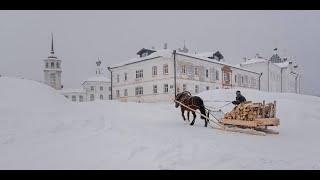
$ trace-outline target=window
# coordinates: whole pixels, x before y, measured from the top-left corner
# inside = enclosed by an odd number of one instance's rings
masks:
[[[219,80],[219,71],[216,71],[216,80]]]
[[[83,102],[83,96],[81,94],[79,97],[79,101],[82,102]]]
[[[120,80],[120,75],[117,75],[117,81],[119,84]]]
[[[230,81],[230,74],[228,73],[224,73],[224,81]]]
[[[54,68],[54,62],[51,62],[51,68]]]
[[[56,76],[53,72],[51,75],[50,73],[50,84],[54,86],[56,83]]]
[[[143,70],[137,70],[136,73],[136,77],[137,79],[142,78],[143,78]]]
[[[168,93],[168,84],[164,84],[164,93]]]
[[[196,66],[194,70],[196,76],[197,75],[198,76],[199,75],[198,70],[198,68]]]
[[[100,100],[103,100],[103,96],[104,95],[100,94]]]
[[[206,86],[206,90],[209,90],[210,89],[209,86]]]
[[[206,78],[210,77],[209,76],[209,71],[210,70],[206,69]]]
[[[60,68],[60,65],[58,61],[56,64],[57,69],[58,68]]]
[[[183,74],[186,74],[186,65],[182,65],[182,70],[181,70]]]
[[[94,90],[94,86],[91,86],[90,89],[92,92]]]
[[[187,89],[187,85],[185,84],[183,84],[183,91],[186,91]]]
[[[65,96],[66,98],[70,98],[66,95]]]
[[[116,90],[116,95],[119,99],[120,95],[120,91],[118,90]]]
[[[100,91],[103,91],[103,86],[100,86]]]
[[[256,80],[253,76],[251,79],[251,86],[254,87],[256,86]]]
[[[124,75],[124,79],[126,82],[127,78],[127,73],[125,73]]]
[[[157,66],[153,66],[152,69],[152,76],[156,76],[157,74]]]
[[[143,95],[143,87],[139,86],[140,87],[136,87],[135,90],[135,94],[136,96]]]
[[[128,92],[126,88],[124,91],[124,96],[128,96]]]
[[[153,85],[153,93],[156,94],[157,94],[157,85]]]
[[[166,74],[164,75],[168,74],[168,65],[166,64],[164,65],[163,66],[163,74]]]
[[[48,68],[48,63],[47,61],[45,67]]]
[[[94,101],[94,94],[90,94],[90,101]]]
[[[195,93],[199,93],[199,86],[197,85],[195,85]]]
[[[242,85],[244,82],[244,78],[245,77],[241,76],[241,81]]]
[[[170,85],[170,89],[173,89],[173,85]]]
[[[76,101],[76,96],[74,95],[72,95],[72,101]]]
[[[246,86],[248,83],[248,77],[249,76],[245,75],[245,80],[244,78],[245,81]]]

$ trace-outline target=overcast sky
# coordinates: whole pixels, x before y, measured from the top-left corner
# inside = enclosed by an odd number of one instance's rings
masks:
[[[279,54],[294,59],[302,70],[302,91],[309,94],[320,94],[319,72],[320,58],[320,11],[0,11],[0,75],[17,76],[43,81],[43,60],[49,55],[52,31],[54,35],[55,54],[62,60],[62,82],[65,88],[80,88],[80,81],[95,75],[95,62],[98,57],[102,58],[104,67],[136,57],[136,52],[142,48],[152,48],[163,48],[163,43],[168,43],[168,48],[173,49],[182,47],[184,41],[191,52],[196,52],[219,50],[224,56],[227,62],[236,64],[242,62],[244,57],[251,58],[257,53],[266,58],[271,56],[275,47],[279,48]]]

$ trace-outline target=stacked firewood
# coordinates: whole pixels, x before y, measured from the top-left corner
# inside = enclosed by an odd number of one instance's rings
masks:
[[[275,117],[275,108],[276,102],[272,103],[265,104],[265,101],[262,102],[264,103],[252,103],[251,101],[247,101],[247,102],[242,103],[235,107],[232,111],[225,114],[224,118],[227,119],[234,119],[239,120],[252,121],[258,118],[271,118]]]

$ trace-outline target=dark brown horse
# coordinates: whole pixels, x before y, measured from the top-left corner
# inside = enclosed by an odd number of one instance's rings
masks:
[[[189,119],[189,112],[191,111],[193,115],[193,120],[190,124],[190,125],[194,125],[196,117],[196,113],[194,112],[195,111],[198,109],[199,109],[202,115],[200,118],[205,120],[205,127],[207,127],[208,121],[206,118],[206,113],[203,101],[200,97],[196,96],[192,96],[190,92],[186,91],[184,91],[182,92],[177,94],[175,98],[175,100],[180,102],[182,103],[191,109],[194,110],[194,111],[189,110],[189,109],[183,106],[181,106],[181,110],[182,116],[185,122],[186,119],[183,112],[188,111],[188,121]],[[181,105],[180,104],[176,102],[175,105],[176,109],[177,108]],[[204,115],[205,117],[203,117]]]

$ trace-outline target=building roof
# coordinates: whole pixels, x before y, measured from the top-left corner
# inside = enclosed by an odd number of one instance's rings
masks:
[[[263,58],[251,58],[253,59],[249,59],[242,63],[240,64],[243,65],[253,64],[258,63],[267,62],[269,61]]]
[[[160,57],[172,57],[172,50],[166,49],[161,49],[163,50],[158,50],[155,52],[147,56],[143,57],[139,57],[131,59],[127,61],[122,62],[117,64],[115,64],[109,67],[114,68],[120,67],[126,65],[127,65],[138,62],[147,60],[154,59]]]
[[[217,61],[217,60],[204,57],[198,56],[197,54],[193,54],[185,53],[177,52],[177,54],[182,55],[189,57],[196,58],[196,59],[203,60],[209,62],[218,64],[223,65],[230,66],[230,67],[246,71],[258,74],[261,74],[258,72],[254,71],[240,67],[241,66],[231,65],[231,64],[219,61]]]
[[[83,83],[86,82],[110,82],[112,81],[108,78],[104,76],[94,76],[92,77],[91,77],[83,81]]]
[[[159,50],[155,50],[157,51],[147,56],[143,57],[134,58],[127,61],[110,66],[111,69],[120,67],[131,64],[144,61],[153,59],[161,57],[165,57],[170,58],[173,56],[173,51],[169,49],[163,49]],[[194,58],[201,60],[222,65],[226,65],[234,68],[250,72],[258,74],[260,74],[260,73],[250,70],[238,66],[232,65],[230,64],[205,57],[208,53],[209,52],[196,54],[191,53],[187,53],[179,52],[177,50],[176,54],[177,54],[189,57]],[[211,54],[211,55],[212,56],[214,53]]]
[[[84,93],[86,92],[82,89],[61,89],[63,90],[58,90],[59,92],[64,93]]]
[[[278,63],[274,63],[274,64],[279,66],[280,68],[284,68],[288,67],[289,63],[288,61],[284,61],[286,62]]]

